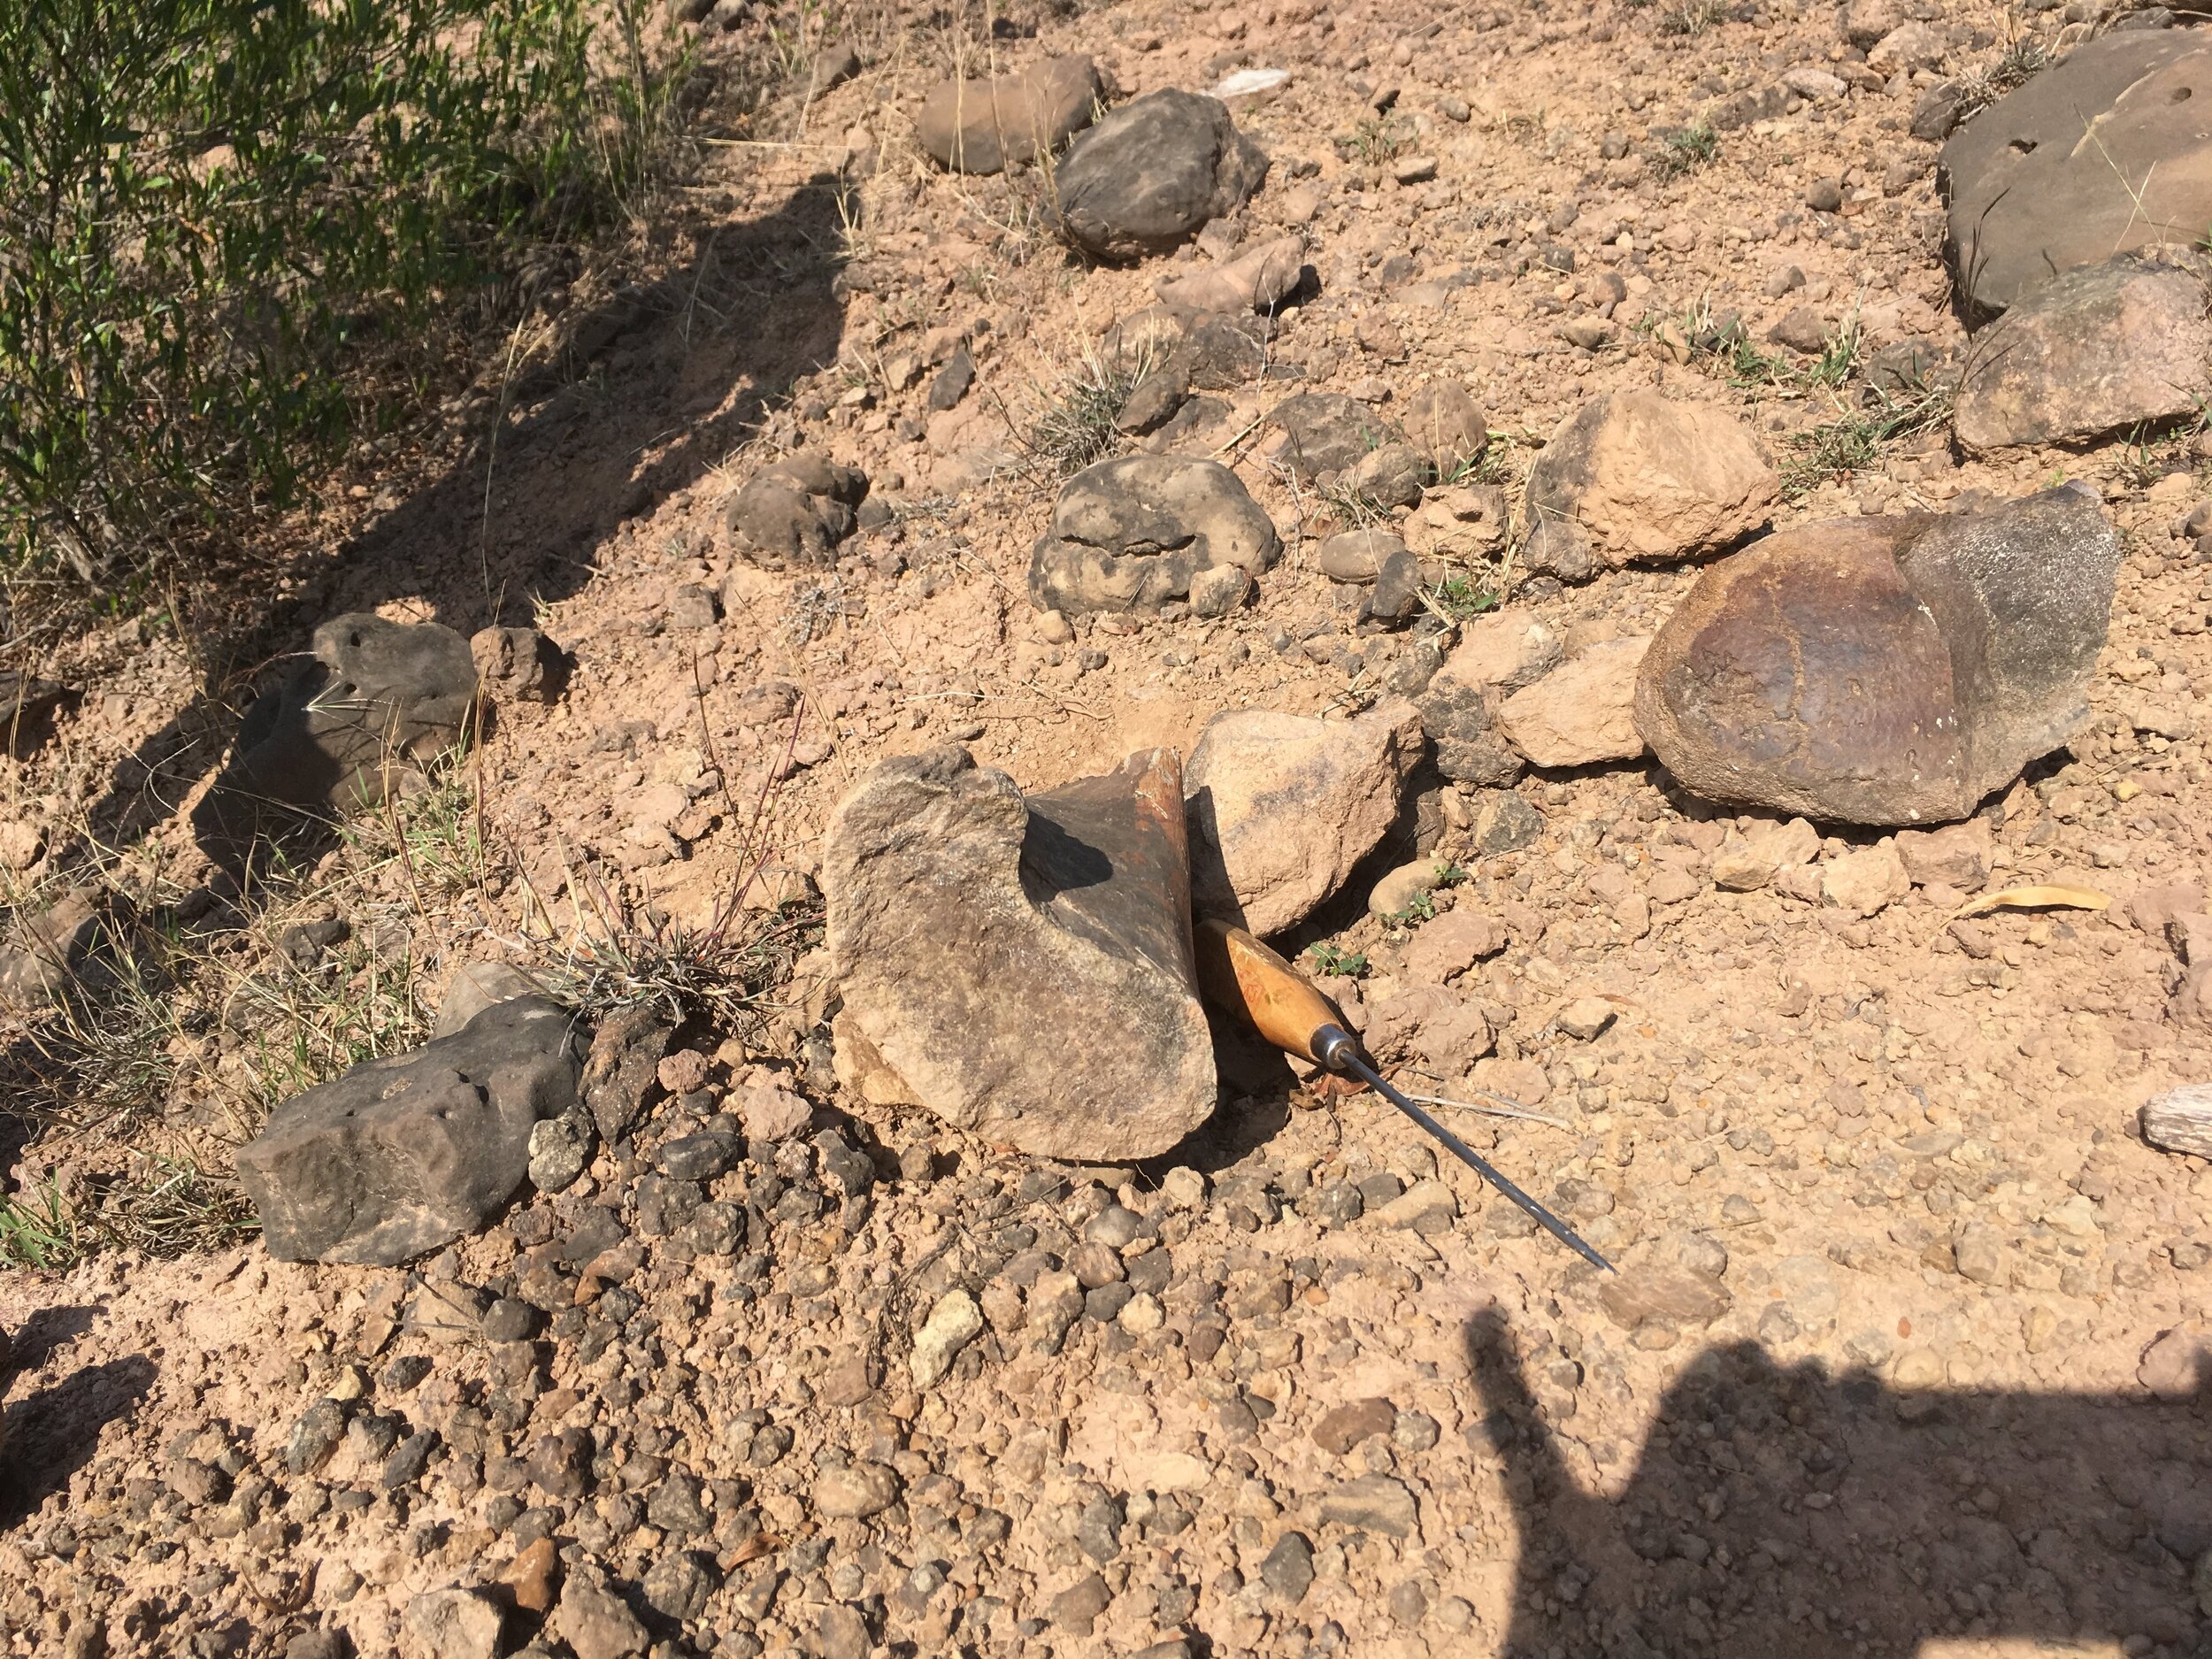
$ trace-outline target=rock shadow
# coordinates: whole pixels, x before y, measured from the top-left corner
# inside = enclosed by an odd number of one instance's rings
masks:
[[[1715,1348],[1697,1357],[1668,1393],[1619,1499],[1589,1494],[1568,1470],[1502,1317],[1483,1315],[1466,1332],[1470,1369],[1487,1413],[1479,1428],[1502,1463],[1520,1542],[1510,1628],[1500,1652],[1515,1659],[1562,1652],[1625,1659],[1695,1654],[1746,1659],[1910,1659],[1932,1641],[2008,1639],[2062,1645],[2144,1639],[2156,1655],[2212,1653],[2212,1630],[2191,1589],[2192,1563],[2212,1547],[2212,1386],[2178,1402],[2142,1395],[1893,1389],[1872,1371],[1778,1363],[1754,1342]]]

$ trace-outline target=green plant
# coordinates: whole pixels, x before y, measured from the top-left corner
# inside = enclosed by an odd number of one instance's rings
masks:
[[[1154,365],[1149,353],[1087,352],[1046,392],[1024,440],[1028,454],[1058,477],[1067,477],[1118,451],[1125,440],[1116,423],[1125,404]]]
[[[66,1267],[77,1258],[80,1245],[73,1216],[57,1183],[50,1181],[42,1185],[27,1187],[12,1197],[0,1198],[0,1263],[42,1270]]]
[[[1433,893],[1425,890],[1416,894],[1407,904],[1388,919],[1399,924],[1415,921],[1425,922],[1434,918],[1437,912]]]
[[[1364,953],[1347,950],[1333,942],[1322,941],[1309,947],[1307,954],[1311,957],[1317,972],[1325,976],[1355,978],[1364,976],[1370,969],[1370,960]]]
[[[1468,575],[1455,574],[1426,591],[1426,595],[1434,608],[1453,622],[1462,621],[1495,609],[1502,596],[1493,588]]]
[[[1947,388],[1916,387],[1896,393],[1869,388],[1870,403],[1847,411],[1837,419],[1788,435],[1784,442],[1792,452],[1780,470],[1786,495],[1802,495],[1826,480],[1844,479],[1878,462],[1884,446],[1894,441],[1932,430],[1948,422],[1953,396]]]
[[[1727,9],[1722,0],[1682,0],[1681,4],[1670,6],[1661,13],[1657,25],[1660,35],[1694,38],[1702,35],[1717,25],[1727,19]]]
[[[1718,135],[1710,125],[1701,122],[1664,134],[1654,160],[1654,171],[1663,179],[1672,179],[1702,168],[1717,159],[1718,152]]]
[[[672,81],[649,70],[639,0],[42,0],[0,8],[0,545],[18,572],[62,569],[111,592],[164,549],[222,542],[242,516],[288,499],[313,460],[416,403],[457,345],[457,332],[500,304],[497,280],[531,243],[569,239],[614,216],[649,173]]]
[[[1396,158],[1411,146],[1415,135],[1412,125],[1401,116],[1379,114],[1361,119],[1348,135],[1340,135],[1333,141],[1340,157],[1348,161],[1356,158],[1368,165],[1380,165]]]

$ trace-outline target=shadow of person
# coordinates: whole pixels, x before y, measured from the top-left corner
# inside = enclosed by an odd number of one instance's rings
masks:
[[[50,1494],[65,1488],[71,1477],[94,1455],[103,1426],[133,1410],[150,1391],[157,1371],[150,1361],[140,1355],[81,1368],[57,1384],[7,1408],[5,1454],[0,1455],[0,1532],[19,1525]]]
[[[235,734],[240,712],[273,662],[286,667],[321,619],[403,600],[465,636],[486,626],[530,623],[537,604],[573,596],[598,573],[600,551],[616,534],[709,475],[764,421],[772,403],[798,378],[837,360],[847,305],[840,282],[852,202],[841,175],[821,172],[796,186],[772,212],[749,219],[684,227],[690,245],[666,276],[564,320],[565,350],[554,363],[502,388],[495,419],[434,476],[334,550],[304,553],[289,567],[232,573],[290,596],[270,604],[242,634],[194,641],[208,669],[194,697],[117,765],[86,821],[105,846],[129,846],[176,814]],[[226,836],[204,848],[219,864],[238,862]]]
[[[1832,1373],[1814,1362],[1782,1367],[1754,1343],[1701,1354],[1666,1394],[1624,1490],[1612,1499],[1584,1490],[1569,1469],[1531,1389],[1502,1318],[1486,1314],[1467,1329],[1468,1355],[1518,1527],[1519,1555],[1506,1655],[1741,1655],[1743,1659],[1906,1659],[1944,1640],[2008,1638],[2061,1644],[2146,1638],[2160,1655],[2212,1651],[2191,1586],[2191,1561],[2212,1545],[2212,1389],[2178,1402],[2140,1396],[1991,1391],[1895,1392],[1868,1371]]]

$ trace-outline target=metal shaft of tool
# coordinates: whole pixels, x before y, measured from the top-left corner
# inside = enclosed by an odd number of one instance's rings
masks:
[[[1326,1027],[1317,1042],[1318,1057],[1326,1067],[1357,1077],[1432,1135],[1555,1237],[1607,1273],[1618,1271],[1545,1206],[1522,1190],[1432,1117],[1383,1079],[1359,1057],[1356,1043],[1335,1027]],[[1331,1033],[1343,1039],[1340,1041],[1327,1041]]]

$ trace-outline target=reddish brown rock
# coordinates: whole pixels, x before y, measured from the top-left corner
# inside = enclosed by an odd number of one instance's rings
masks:
[[[945,81],[929,95],[915,116],[916,135],[923,149],[941,165],[958,173],[988,175],[1051,152],[1089,125],[1104,94],[1100,73],[1089,56],[1071,55],[1054,58],[1020,72],[993,78]]]

